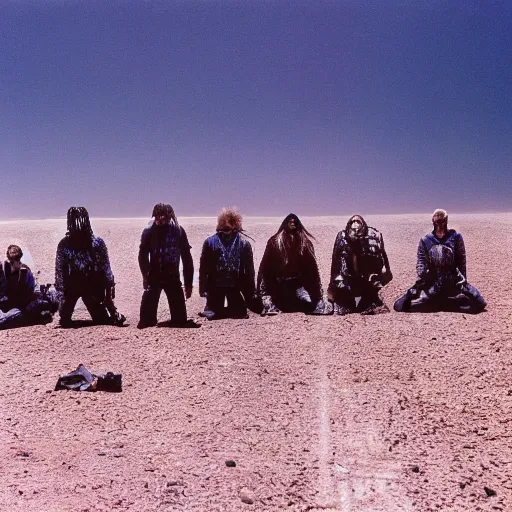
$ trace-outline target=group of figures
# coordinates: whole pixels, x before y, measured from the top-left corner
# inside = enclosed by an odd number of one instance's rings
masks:
[[[206,239],[202,248],[199,270],[199,295],[207,299],[205,309],[200,315],[210,320],[225,318],[247,318],[249,309],[266,317],[283,312],[302,312],[314,315],[378,314],[389,311],[378,293],[393,278],[382,235],[378,230],[367,225],[362,216],[354,214],[337,236],[333,248],[330,280],[325,300],[313,244],[314,238],[295,214],[288,214],[277,231],[268,241],[256,276],[250,236],[243,229],[241,216],[235,208],[223,208],[218,216],[216,233]],[[58,309],[61,327],[70,327],[77,300],[81,298],[95,324],[122,326],[127,319],[115,308],[115,283],[105,242],[93,234],[87,210],[82,207],[71,207],[67,216],[67,233],[58,246],[56,258],[55,289],[37,285],[29,267],[21,262],[22,249],[14,245],[9,246],[6,260],[0,268],[0,327],[50,322]],[[155,326],[160,295],[164,291],[168,300],[171,317],[169,326],[196,327],[196,323],[188,320],[185,301],[192,296],[194,265],[187,236],[170,205],[160,203],[154,206],[151,220],[142,233],[138,258],[144,289],[141,302],[138,329]],[[432,214],[433,230],[419,241],[417,255],[417,281],[393,304],[397,312],[447,311],[477,313],[485,309],[486,303],[476,288],[466,281],[466,254],[462,234],[448,228],[448,214],[439,208]],[[184,284],[180,276],[180,261],[182,265]]]

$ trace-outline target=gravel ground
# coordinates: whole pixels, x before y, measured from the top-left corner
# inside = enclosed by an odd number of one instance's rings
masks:
[[[512,214],[450,215],[450,226],[464,233],[468,256],[468,278],[488,300],[488,311],[476,316],[446,313],[332,317],[310,317],[294,313],[265,319],[251,313],[249,320],[202,321],[196,316],[205,303],[196,293],[187,303],[189,316],[203,323],[200,329],[155,328],[136,330],[142,287],[136,253],[145,219],[92,219],[93,228],[107,243],[117,283],[117,306],[128,318],[128,326],[121,328],[94,326],[85,321],[80,328],[63,330],[52,324],[0,332],[0,511],[211,511],[336,510],[345,511],[512,510],[512,484],[511,277]],[[368,223],[383,232],[394,278],[382,295],[389,306],[414,280],[417,241],[430,227],[430,215],[367,217]],[[52,281],[56,245],[65,232],[65,220],[0,222],[0,248],[19,242],[44,283]],[[123,392],[119,394],[53,391],[58,376],[75,368],[80,362],[93,370],[111,370],[123,374]],[[325,289],[328,281],[332,246],[336,234],[348,218],[314,217],[300,219],[317,238],[316,249]],[[275,232],[282,218],[246,218],[245,228],[253,237],[257,265],[268,237]],[[215,228],[215,218],[183,218],[197,265],[203,241]],[[158,319],[168,320],[168,309],[162,297]],[[83,306],[75,312],[76,319],[88,319]]]

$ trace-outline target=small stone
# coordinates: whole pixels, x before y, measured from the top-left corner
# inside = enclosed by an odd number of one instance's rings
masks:
[[[466,487],[466,483],[459,483],[460,488],[463,489]]]
[[[147,489],[149,486],[148,482],[147,481],[144,485],[144,489],[145,487]]]
[[[236,467],[236,462],[232,460],[226,460],[226,462],[225,463],[227,467]]]
[[[98,452],[98,456],[104,456],[107,454],[104,452]]]
[[[253,504],[254,502],[254,497],[251,491],[247,489],[242,489],[240,493],[240,497],[242,502],[248,504]]]
[[[411,467],[411,471],[415,473],[419,473],[420,469],[419,470],[419,466],[415,465]]]
[[[490,497],[495,496],[498,494],[494,490],[487,487],[484,487],[484,490],[487,496]]]

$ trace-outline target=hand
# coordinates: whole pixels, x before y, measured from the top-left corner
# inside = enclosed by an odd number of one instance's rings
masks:
[[[190,298],[192,294],[193,286],[185,286],[184,289],[185,294],[185,298],[188,299]]]
[[[112,302],[115,298],[115,285],[110,286],[112,287],[107,287],[106,292],[106,297],[107,301]]]

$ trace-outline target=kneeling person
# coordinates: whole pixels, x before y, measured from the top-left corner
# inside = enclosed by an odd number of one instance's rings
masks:
[[[114,304],[115,294],[115,287],[114,276],[111,269],[107,248],[103,239],[94,235],[87,210],[83,207],[71,207],[67,214],[67,232],[64,238],[59,242],[56,256],[55,285],[60,302],[59,311],[61,327],[69,327],[72,323],[71,319],[78,299],[81,298],[91,316],[94,323],[99,324],[120,326],[125,322],[126,318],[118,312]]]
[[[339,232],[336,238],[333,251],[331,269],[331,278],[328,291],[329,298],[334,302],[335,313],[342,315],[358,311],[364,314],[375,314],[389,311],[379,296],[379,290],[393,279],[384,245],[382,234],[377,230],[367,225],[362,216],[354,215],[349,220],[345,229]],[[360,297],[359,302],[356,307],[356,297]]]
[[[223,208],[218,216],[217,233],[207,238],[203,245],[200,262],[199,277],[199,288],[201,297],[207,297],[205,310],[201,315],[209,319],[215,319],[228,317],[235,318],[247,318],[247,307],[254,294],[255,284],[255,275],[252,246],[244,236],[244,231],[242,225],[242,217],[235,208]],[[227,299],[227,308],[223,307]]]
[[[262,315],[277,315],[281,310],[287,312],[303,312],[313,314],[329,314],[330,312],[323,299],[323,292],[313,244],[314,237],[309,233],[295,214],[289,214],[283,221],[277,233],[268,240],[265,251],[260,264],[257,281],[258,294],[263,303]]]
[[[478,290],[467,282],[466,265],[466,252],[463,238],[461,234],[452,229],[448,229],[448,213],[444,210],[438,209],[433,212],[432,220],[434,229],[419,241],[417,253],[417,281],[406,293],[395,302],[394,309],[399,312],[449,311],[471,313],[478,313],[485,309],[486,303]]]

